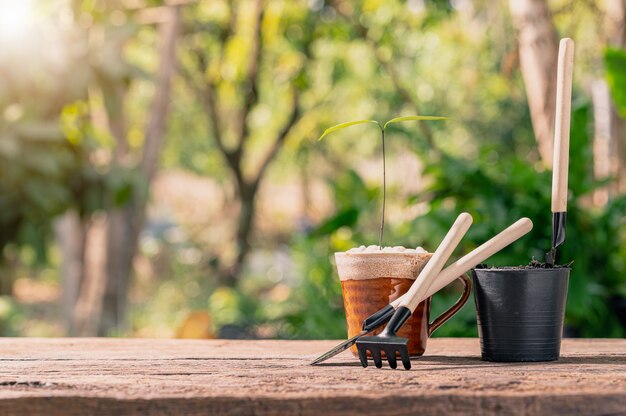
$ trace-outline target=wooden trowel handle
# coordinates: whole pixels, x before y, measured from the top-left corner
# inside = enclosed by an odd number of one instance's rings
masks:
[[[450,256],[472,224],[473,220],[471,215],[467,213],[461,213],[458,217],[431,258],[427,263],[414,282],[407,293],[402,298],[403,300],[399,306],[403,306],[413,312],[428,289],[437,277]]]
[[[440,273],[436,280],[429,288],[424,299],[431,296],[480,263],[484,262],[490,257],[528,233],[533,227],[532,221],[528,218],[522,218],[489,240],[449,266]]]
[[[532,221],[528,218],[522,218],[483,244],[461,258],[443,270],[436,279],[430,286],[424,295],[417,299],[418,303],[431,296],[477,265],[528,233],[533,227]],[[399,306],[407,295],[405,294],[390,304],[395,308]]]
[[[555,123],[554,138],[553,170],[552,191],[552,202],[551,206],[552,212],[565,212],[567,208],[568,178],[569,152],[572,84],[573,73],[574,53],[575,45],[573,40],[569,38],[565,38],[560,41],[558,61]]]

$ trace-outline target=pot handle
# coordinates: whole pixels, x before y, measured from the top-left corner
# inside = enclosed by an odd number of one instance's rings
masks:
[[[449,309],[444,312],[430,323],[428,325],[428,335],[429,337],[443,324],[459,311],[465,304],[468,300],[470,296],[471,292],[471,282],[466,275],[462,275],[457,278],[457,280],[460,280],[464,286],[462,295],[459,298]]]

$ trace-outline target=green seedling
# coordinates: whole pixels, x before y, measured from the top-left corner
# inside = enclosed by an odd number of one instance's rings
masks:
[[[379,246],[381,250],[383,246],[383,239],[385,219],[386,191],[386,169],[385,146],[385,133],[386,129],[390,124],[407,121],[418,121],[441,120],[446,120],[446,117],[436,116],[407,116],[394,118],[382,124],[375,120],[358,120],[339,124],[326,129],[319,139],[320,141],[329,134],[335,131],[348,127],[360,124],[375,124],[379,129],[381,133],[383,168],[383,195],[381,221],[379,241]]]

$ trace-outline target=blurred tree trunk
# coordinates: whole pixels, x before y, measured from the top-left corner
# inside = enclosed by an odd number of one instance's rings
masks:
[[[594,130],[593,145],[594,177],[599,180],[606,179],[611,175],[612,165],[611,161],[615,157],[611,153],[611,129],[611,101],[609,89],[607,83],[602,79],[596,79],[591,84],[591,95],[593,107]],[[609,187],[607,186],[593,190],[593,203],[597,206],[605,206],[609,200]]]
[[[267,168],[273,160],[284,143],[289,133],[298,120],[300,113],[297,92],[294,92],[291,114],[286,124],[276,137],[271,147],[256,174],[250,178],[244,177],[243,166],[240,156],[237,162],[230,165],[236,180],[237,190],[239,198],[240,206],[237,222],[236,237],[236,256],[232,264],[221,271],[220,283],[233,287],[237,282],[251,248],[250,239],[254,229],[257,196],[260,184],[265,175]],[[248,137],[247,132],[240,143],[245,143]],[[243,121],[247,120],[247,111]]]
[[[545,0],[509,0],[510,11],[517,31],[518,39],[521,70],[526,89],[533,127],[540,155],[544,165],[551,168],[552,164],[556,85],[556,78],[558,51],[558,39],[551,15]]]
[[[212,138],[223,157],[234,181],[236,194],[239,204],[235,234],[235,255],[233,260],[218,270],[218,279],[220,284],[230,286],[236,285],[251,248],[250,240],[255,228],[256,204],[259,187],[270,165],[284,144],[287,138],[300,117],[299,93],[295,87],[292,91],[292,99],[287,118],[282,127],[275,135],[258,168],[249,174],[245,162],[251,137],[249,129],[249,116],[258,103],[259,97],[260,78],[259,69],[263,54],[262,30],[263,12],[261,0],[252,0],[254,24],[253,33],[250,40],[251,49],[248,58],[244,79],[238,86],[242,100],[241,105],[233,111],[228,112],[221,108],[217,95],[220,81],[207,75],[211,57],[207,57],[205,49],[192,49],[195,67],[186,69],[185,79],[198,97],[206,112],[210,125]],[[237,27],[236,4],[231,4],[231,18],[227,26],[221,29],[220,41],[223,45],[233,38],[241,36]],[[229,145],[225,138],[227,130],[234,133],[234,145]],[[304,49],[304,55],[308,60],[310,53],[307,44]]]
[[[624,121],[619,115],[615,105],[611,102],[609,103],[610,109],[610,151],[614,156],[611,161],[611,175],[618,179],[611,188],[611,194],[617,194],[626,191],[626,126]],[[626,48],[626,0],[606,0],[606,24],[608,40],[607,43],[612,46],[622,48]],[[602,81],[606,84],[606,80]]]
[[[626,8],[626,0],[605,0],[606,6],[606,29],[608,37],[608,41],[611,45],[620,46],[626,46],[626,22],[625,18]]]
[[[5,246],[0,246],[0,295],[4,295],[13,296],[13,289],[15,269],[19,263],[18,253]]]
[[[59,248],[62,254],[60,270],[62,278],[63,302],[63,308],[62,313],[67,335],[72,336],[76,335],[76,323],[74,309],[78,300],[81,287],[85,273],[85,250],[87,243],[86,239],[88,224],[84,223],[76,211],[70,210],[54,222],[54,229]]]
[[[13,272],[7,261],[4,259],[0,259],[0,296],[6,295],[11,296],[13,291]]]
[[[78,295],[73,308],[73,318],[74,334],[80,336],[92,336],[97,334],[98,322],[101,315],[105,280],[106,252],[106,237],[107,215],[103,213],[98,213],[90,217],[85,227],[85,239],[83,249],[83,272],[78,291]]]
[[[594,142],[593,146],[594,164],[594,174],[597,179],[606,179],[612,176],[616,180],[611,184],[595,190],[593,196],[594,205],[603,206],[607,204],[611,195],[618,194],[626,189],[626,129],[623,122],[612,102],[608,86],[604,78],[598,78],[591,83],[591,92],[594,111]],[[626,0],[606,0],[605,26],[606,30],[606,43],[611,46],[622,47],[626,46]]]
[[[145,192],[136,192],[130,203],[120,208],[115,208],[108,214],[107,238],[106,282],[103,297],[101,317],[98,328],[98,335],[108,335],[114,330],[120,330],[124,328],[129,285],[132,272],[133,260],[137,250],[138,239],[144,220],[147,197]],[[159,66],[157,74],[155,91],[144,141],[143,153],[138,172],[147,190],[157,169],[164,135],[171,94],[171,80],[176,71],[176,42],[178,37],[180,24],[180,10],[178,5],[161,9],[163,21],[159,23]],[[111,121],[111,129],[118,142],[113,166],[128,164],[128,146],[122,110],[118,116]]]

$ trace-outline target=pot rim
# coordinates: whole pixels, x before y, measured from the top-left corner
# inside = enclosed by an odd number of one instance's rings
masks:
[[[496,267],[492,268],[478,268],[480,269],[472,268],[471,271],[474,272],[479,271],[483,271],[499,273],[505,273],[518,274],[525,273],[523,274],[536,273],[552,273],[560,271],[566,271],[571,272],[572,268],[570,267],[546,268],[511,268],[505,267],[501,268]]]

